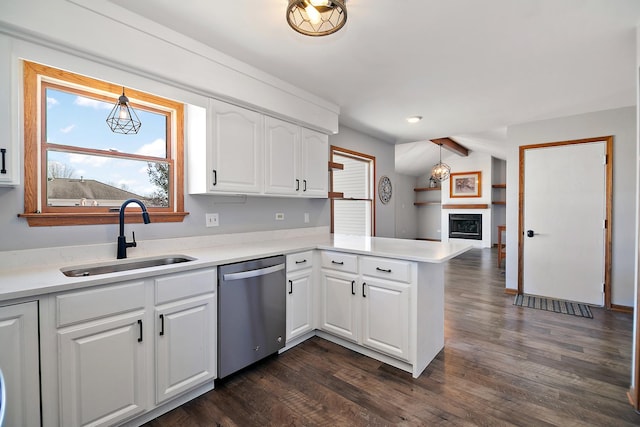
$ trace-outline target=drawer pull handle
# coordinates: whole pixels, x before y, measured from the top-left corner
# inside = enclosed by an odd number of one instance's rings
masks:
[[[355,289],[355,281],[354,279],[351,283],[351,291],[352,295],[355,295],[356,294]]]
[[[165,315],[161,314],[159,316],[161,323],[161,329],[159,333],[160,336],[163,336],[165,332],[164,331],[165,326],[164,325],[164,316]]]
[[[306,192],[307,190],[307,180],[303,180],[303,191]]]
[[[363,282],[362,289],[362,295],[365,299],[367,297],[365,291],[366,282]]]
[[[331,262],[333,263],[331,264],[344,265],[344,262],[338,261],[336,261],[332,260]]]
[[[4,149],[0,149],[0,151],[2,159],[2,166],[0,170],[1,175],[2,174],[6,174],[7,173],[6,166],[6,152],[7,150],[3,148]]]
[[[393,271],[390,269],[385,269],[378,267],[376,267],[376,270],[379,271],[387,273],[391,273]]]
[[[306,259],[299,261],[295,261],[296,264],[302,264],[307,262],[307,260]]]
[[[290,288],[289,292],[287,293],[292,294],[293,292],[293,284],[292,280],[289,280]]]
[[[139,328],[139,333],[138,342],[142,342],[143,340],[143,323],[141,319],[138,319],[137,321]]]
[[[217,170],[213,169],[213,186],[216,186],[217,184]]]
[[[296,179],[296,191],[299,191],[300,189],[300,180],[298,179]]]

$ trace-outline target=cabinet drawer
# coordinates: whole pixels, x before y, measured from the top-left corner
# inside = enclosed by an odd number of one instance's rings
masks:
[[[155,304],[160,304],[203,294],[215,292],[217,284],[216,268],[213,269],[201,270],[190,272],[180,273],[168,276],[159,277],[154,280],[156,297]]]
[[[136,281],[118,285],[111,285],[78,292],[69,293],[56,296],[57,326],[60,327],[84,321],[92,320],[130,311],[145,309],[145,292],[144,281]]]
[[[301,270],[307,268],[311,268],[313,264],[313,251],[300,252],[302,253],[286,255],[286,268],[287,272],[291,272]]]
[[[341,253],[335,252],[324,251],[321,255],[322,261],[322,267],[335,270],[349,272],[353,273],[357,273],[357,256],[355,255]]]
[[[383,258],[367,257],[360,257],[360,263],[361,271],[363,275],[371,276],[381,278],[408,283],[411,283],[411,271],[413,263],[405,261],[395,260]]]

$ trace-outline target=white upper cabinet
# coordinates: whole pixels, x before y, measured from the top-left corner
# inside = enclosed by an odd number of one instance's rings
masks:
[[[300,147],[301,131],[299,126],[277,119],[270,117],[265,117],[265,193],[269,194],[292,195],[300,194],[301,186]]]
[[[12,57],[12,48],[10,39],[7,37],[0,36],[0,56],[7,59],[0,62],[0,186],[15,186],[20,184],[21,173],[20,168],[19,133],[18,125],[19,121],[15,115],[18,108],[12,108],[19,87],[12,78],[12,68],[14,65],[14,61],[8,59]]]
[[[329,152],[328,141],[328,135],[308,129],[302,127],[302,175],[303,179],[302,186],[302,192],[305,197],[319,197],[324,198],[328,197],[328,156]]]
[[[211,191],[250,193],[260,193],[262,189],[262,177],[263,117],[260,113],[215,100],[210,100],[210,117],[211,133],[210,137],[211,153]]]
[[[308,197],[326,198],[328,194],[328,136],[273,117],[220,101],[211,99],[207,113],[204,108],[189,106],[187,125],[188,132],[187,151],[188,191],[192,194],[221,194],[228,193],[254,195]]]
[[[266,148],[265,153],[265,193],[276,195],[297,195],[303,197],[328,197],[328,136],[272,117],[265,117]]]

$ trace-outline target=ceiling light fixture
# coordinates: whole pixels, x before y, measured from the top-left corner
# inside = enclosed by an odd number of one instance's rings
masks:
[[[440,157],[439,163],[433,166],[431,173],[431,178],[439,182],[445,181],[449,178],[450,174],[450,166],[442,162],[442,144],[440,143]]]
[[[134,109],[129,106],[129,100],[125,95],[123,86],[123,91],[121,95],[106,119],[107,124],[114,133],[128,134],[132,133],[137,134],[141,126],[141,123]]]
[[[339,30],[345,25],[347,18],[347,10],[345,4],[346,0],[289,0],[289,4],[287,8],[287,22],[294,30],[302,34],[310,36],[323,36],[331,34]]]
[[[411,117],[407,117],[406,120],[408,123],[413,124],[417,123],[421,121],[423,117],[421,116],[409,116]]]

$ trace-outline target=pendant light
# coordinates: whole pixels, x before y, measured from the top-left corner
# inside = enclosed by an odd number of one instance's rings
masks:
[[[439,163],[433,166],[431,173],[431,178],[439,182],[445,181],[449,178],[450,174],[450,166],[442,162],[442,144],[440,143],[440,156]]]
[[[121,95],[106,119],[107,124],[114,133],[128,134],[132,133],[137,134],[141,126],[141,123],[134,109],[129,106],[129,100],[125,95],[123,86],[123,91]]]
[[[347,18],[347,10],[345,4],[346,0],[289,0],[287,11],[287,22],[294,30],[302,34],[310,36],[323,36],[331,34],[339,30],[345,25]]]

